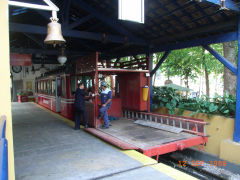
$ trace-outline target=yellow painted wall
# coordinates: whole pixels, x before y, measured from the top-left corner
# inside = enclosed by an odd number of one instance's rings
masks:
[[[221,141],[220,158],[226,160],[230,161],[236,164],[239,164],[240,166],[240,158],[239,154],[240,150],[240,143],[237,143],[235,142],[231,139],[226,139]]]
[[[8,0],[1,0],[0,7],[0,40],[1,38],[0,45],[0,52],[1,56],[0,73],[1,84],[0,93],[0,115],[6,115],[7,119],[6,133],[6,137],[8,141],[8,157],[9,167],[8,165],[9,173],[9,178],[10,180],[14,180],[15,179],[14,166],[13,142],[12,129],[12,125],[11,104],[10,83],[10,71],[9,50],[9,33],[8,22],[9,24],[8,15]]]
[[[211,124],[206,127],[206,131],[209,136],[207,146],[203,149],[207,152],[214,154],[218,156],[220,155],[221,141],[225,139],[231,139],[233,138],[234,128],[234,119],[230,118],[222,117],[224,116],[213,115],[208,118],[209,117],[205,114],[202,114],[200,113],[193,116],[195,118],[204,119],[205,122],[209,122]],[[188,115],[191,113],[185,112],[184,112],[183,116],[187,116],[188,113]]]
[[[206,122],[208,122],[211,124],[206,126],[206,131],[209,136],[207,145],[205,146],[204,151],[218,156],[220,155],[221,141],[225,139],[231,139],[233,138],[234,128],[234,119],[232,118],[227,118],[222,116],[214,115],[213,115],[209,117],[205,114],[199,113],[192,116],[192,117],[200,119],[202,119]],[[156,110],[155,111],[155,112],[163,114],[167,114],[167,112],[168,112],[166,108],[160,108]],[[191,117],[190,114],[193,112],[191,111],[184,111],[183,114],[183,116],[187,117]]]

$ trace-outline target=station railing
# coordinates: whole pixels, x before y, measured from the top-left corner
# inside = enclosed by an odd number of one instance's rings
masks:
[[[6,116],[1,116],[0,121],[0,180],[7,180],[8,178],[8,149],[7,140],[5,136],[6,130]]]

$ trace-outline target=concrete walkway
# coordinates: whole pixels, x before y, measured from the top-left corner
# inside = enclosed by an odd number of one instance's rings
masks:
[[[131,157],[124,152],[112,146],[105,143],[85,132],[83,130],[75,131],[70,125],[63,121],[58,116],[43,109],[32,103],[13,103],[12,106],[14,139],[15,165],[16,180],[67,180],[90,179],[173,179],[150,165],[157,163],[153,160],[149,160],[147,163],[143,163]]]

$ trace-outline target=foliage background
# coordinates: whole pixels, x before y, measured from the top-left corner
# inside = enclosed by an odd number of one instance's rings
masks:
[[[190,115],[193,115],[197,113],[205,113],[209,116],[212,114],[216,114],[228,117],[234,117],[235,115],[236,104],[236,100],[233,96],[226,93],[222,96],[217,95],[216,94],[214,98],[209,98],[208,96],[204,96],[195,98],[189,98],[187,99],[179,94],[173,89],[172,88],[160,87],[154,87],[153,90],[153,94],[152,96],[153,100],[152,107],[153,109],[157,109],[159,107],[165,107],[168,109],[168,113],[171,114],[175,114],[175,111],[177,107],[179,109],[178,114],[178,115],[182,115],[182,114],[184,110],[189,110],[194,112]]]

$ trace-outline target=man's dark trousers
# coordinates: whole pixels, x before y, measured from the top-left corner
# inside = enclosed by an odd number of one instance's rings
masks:
[[[83,119],[85,128],[87,125],[87,121],[86,112],[85,108],[75,108],[75,129],[79,129],[80,127],[80,117],[82,113]]]

